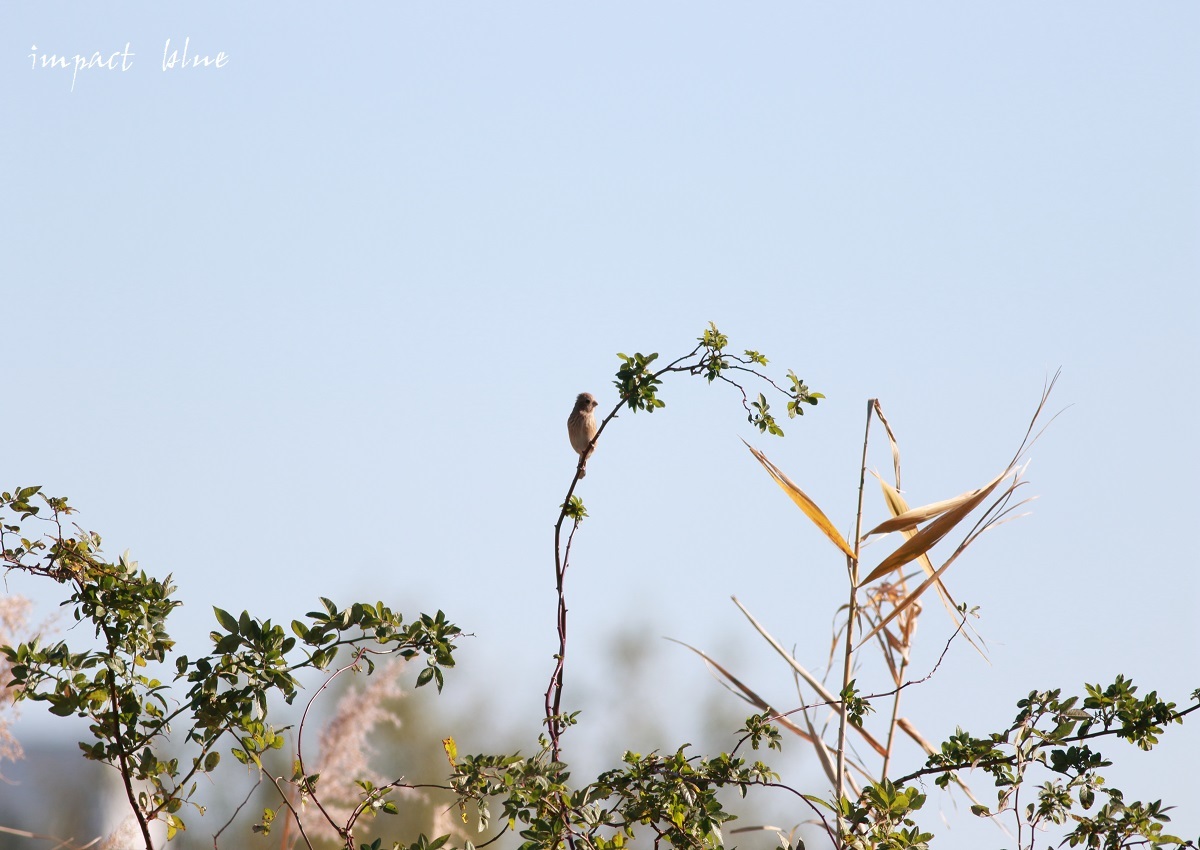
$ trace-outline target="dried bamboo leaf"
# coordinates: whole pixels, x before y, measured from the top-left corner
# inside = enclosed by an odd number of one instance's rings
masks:
[[[947,613],[957,626],[962,624],[963,618],[957,603],[942,581],[938,579],[935,587]],[[899,492],[876,474],[884,494],[885,501],[894,515],[898,515],[908,509],[907,503]],[[969,634],[975,630],[969,624],[963,632],[963,636],[969,644],[985,661],[989,661],[987,654],[981,646]],[[926,575],[933,575],[934,569],[927,554],[923,554],[916,560]],[[907,539],[917,532],[909,530],[902,533]]]
[[[830,693],[819,679],[814,676],[795,660],[793,656],[784,649],[747,610],[735,597],[731,597],[737,606],[747,618],[752,625],[801,677],[807,683],[816,690],[821,699],[831,703],[839,702],[838,698]]]
[[[906,644],[890,630],[886,628],[882,630],[885,639],[890,649],[894,652],[903,654],[906,650]],[[890,665],[890,652],[888,655]]]
[[[895,643],[897,645],[893,647],[892,651],[883,653],[887,667],[895,685],[900,686],[902,682],[902,675],[901,668],[897,666],[893,653],[898,654],[901,660],[901,666],[907,663],[908,654],[907,649],[897,641],[889,630],[885,628],[882,631],[883,635],[889,644]]]
[[[950,567],[964,547],[961,547],[932,575],[907,596],[878,624],[869,632],[861,638],[856,650],[864,644],[879,631],[910,606],[915,603],[928,588],[940,580],[940,576]]]
[[[895,481],[895,487],[898,491],[901,487],[900,462],[900,457],[898,443],[890,426],[882,411],[879,401],[876,398],[873,402],[874,412],[884,427],[890,442],[894,465]]]
[[[1009,467],[985,486],[973,492],[970,498],[956,507],[944,513],[927,526],[916,532],[887,557],[862,581],[861,585],[865,585],[890,573],[924,554],[935,545],[992,493],[996,486],[1013,472],[1013,468]]]
[[[896,722],[898,727],[917,743],[928,755],[936,755],[939,751],[935,747],[922,736],[908,719],[904,717],[899,717]]]
[[[762,712],[771,714],[774,722],[813,744],[815,739],[811,738],[794,723],[785,716],[781,714],[751,689],[716,661],[702,651],[683,642],[672,638],[665,638],[690,650],[700,656],[710,668],[715,670],[741,692],[745,700],[753,705]]]
[[[734,602],[754,627],[805,682],[816,690],[821,699],[831,704],[835,711],[841,712],[840,698],[834,695],[814,676],[796,661],[794,657],[783,648],[747,610],[736,598],[732,597]],[[864,729],[849,723],[848,728],[852,729],[860,735],[880,756],[884,756],[886,751],[882,745]]]
[[[837,783],[835,763],[831,756],[830,749],[816,731],[806,709],[802,713],[811,739],[822,767],[831,785],[836,787]]]
[[[867,532],[864,537],[896,531],[906,531],[913,530],[921,523],[939,516],[977,497],[982,490],[974,490],[955,497],[915,508],[908,509],[892,518],[881,523]]]
[[[908,510],[907,504],[900,492],[882,479],[876,476],[879,482],[889,509],[894,515],[898,515]],[[952,616],[957,615],[957,604],[943,583],[939,581],[937,587],[944,605]],[[928,555],[923,553],[916,560],[927,576],[933,574],[934,569]],[[911,538],[916,532],[911,530],[901,532],[907,540]]]
[[[1016,465],[1024,454],[1032,447],[1049,426],[1063,411],[1058,412],[1034,436],[1033,431],[1041,417],[1047,403],[1060,376],[1062,371],[1060,367],[1044,386],[1042,396],[1027,429],[1026,434],[1013,459],[1010,463],[1010,466]]]
[[[802,713],[811,735],[825,749],[824,758],[828,759],[826,773],[832,784],[836,784],[831,753],[821,734],[817,732],[808,713],[809,707],[806,706],[798,675],[793,672],[797,696],[801,706],[787,713],[790,715],[798,712]],[[872,777],[865,767],[847,753],[844,762],[851,769],[858,772],[865,781],[871,781]],[[855,794],[859,793],[859,787],[854,781],[848,769],[846,778]]]
[[[776,482],[811,521],[844,553],[852,559],[856,558],[855,552],[821,509],[793,482],[780,470],[766,458],[766,456],[743,440],[744,444],[759,461]]]
[[[899,491],[876,474],[882,490],[885,502],[893,516],[897,516],[909,510],[908,504]],[[916,559],[926,575],[932,574],[934,570],[927,555],[923,554]],[[910,529],[901,531],[906,540],[911,538],[917,531]]]
[[[790,847],[794,839],[795,828],[790,832],[785,832],[782,828],[766,824],[734,828],[727,831],[731,834],[744,834],[758,832],[770,832],[775,834],[779,842],[778,846],[783,847]]]

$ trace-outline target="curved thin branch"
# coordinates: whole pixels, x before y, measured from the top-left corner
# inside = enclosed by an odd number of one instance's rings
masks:
[[[1016,755],[1000,758],[974,761],[919,769],[892,781],[898,786],[904,783],[923,776],[952,772],[963,769],[1009,765],[1017,761]],[[1063,738],[1055,742],[1055,746],[1076,743],[1097,738],[1120,735],[1122,728],[1114,727]],[[1173,713],[1164,723],[1172,723],[1200,709],[1200,702],[1188,708]]]

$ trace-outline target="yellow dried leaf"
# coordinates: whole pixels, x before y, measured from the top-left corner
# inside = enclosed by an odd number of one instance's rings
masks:
[[[923,555],[943,538],[960,522],[986,499],[1000,482],[1013,472],[1011,466],[983,487],[971,493],[969,498],[941,515],[927,526],[916,532],[887,557],[861,582],[862,586],[886,575]]]
[[[866,533],[864,539],[872,535],[889,533],[895,531],[906,531],[913,530],[921,523],[941,515],[977,497],[981,490],[974,490],[949,499],[914,508],[907,509],[892,518],[881,523]]]
[[[665,638],[672,642],[677,643],[700,656],[709,667],[717,672],[741,692],[742,698],[756,707],[762,712],[771,714],[773,722],[792,732],[802,738],[813,743],[813,739],[785,716],[781,715],[756,693],[716,661],[702,651],[690,645],[672,638]]]
[[[917,601],[930,586],[940,581],[940,577],[954,561],[953,555],[952,557],[899,603],[884,619],[877,624],[865,635],[861,638],[858,647],[863,645],[872,638],[875,634]]]
[[[886,501],[891,512],[895,515],[901,514],[909,509],[907,503],[899,492],[877,475]],[[935,586],[945,609],[957,626],[960,622],[961,616],[956,602],[942,581],[937,579]],[[916,560],[927,576],[932,576],[935,572],[927,554],[923,554]],[[968,631],[964,629],[963,636],[967,641],[986,661],[988,655],[972,638]],[[901,532],[908,539],[916,533],[912,530]]]
[[[878,398],[872,401],[875,414],[885,428],[889,440],[893,458],[895,478],[895,488],[900,489],[900,457],[898,444],[890,425],[883,413]]]
[[[762,453],[743,441],[747,447],[781,488],[817,527],[845,554],[852,559],[856,558],[855,552],[820,508],[793,482]]]

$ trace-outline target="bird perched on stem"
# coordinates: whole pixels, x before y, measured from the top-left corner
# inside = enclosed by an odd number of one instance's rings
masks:
[[[593,412],[599,404],[591,394],[585,392],[578,395],[572,412],[567,423],[571,446],[581,457],[579,472],[580,479],[586,475],[586,461],[594,449],[594,445],[589,450],[589,445],[597,432],[597,425]]]

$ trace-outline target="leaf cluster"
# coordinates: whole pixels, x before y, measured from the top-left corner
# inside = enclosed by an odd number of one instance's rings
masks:
[[[1122,790],[1108,784],[1099,771],[1113,763],[1093,747],[1094,740],[1110,736],[1132,743],[1144,751],[1153,748],[1167,725],[1182,723],[1185,714],[1200,706],[1181,711],[1152,692],[1139,700],[1136,685],[1121,675],[1110,686],[1085,685],[1086,697],[1062,697],[1060,690],[1034,691],[1017,703],[1018,711],[1012,724],[1005,730],[976,738],[960,729],[928,758],[927,767],[904,779],[933,774],[937,785],[944,788],[964,769],[980,770],[991,776],[997,789],[996,806],[973,805],[972,812],[986,818],[1010,811],[1021,825],[1039,830],[1049,824],[1072,824],[1062,841],[1070,847],[1119,848],[1131,846],[1196,846],[1193,842],[1162,832],[1169,819],[1161,802],[1126,802]],[[1033,802],[1020,804],[1021,790],[1030,785],[1034,770],[1047,774],[1051,778],[1032,789]]]
[[[499,798],[506,829],[517,830],[522,839],[521,850],[570,846],[606,850],[629,846],[643,827],[653,835],[655,845],[679,848],[713,848],[722,846],[721,825],[735,818],[717,796],[724,789],[736,789],[743,797],[751,786],[764,785],[778,778],[766,765],[725,754],[709,758],[687,754],[687,744],[671,754],[625,752],[622,767],[602,773],[594,782],[572,790],[566,764],[553,759],[549,741],[543,739],[541,751],[533,757],[474,755],[457,762],[452,782],[465,821],[467,804],[476,806],[481,832],[491,825],[490,799]],[[755,725],[761,736],[767,736],[759,718]]]
[[[728,353],[729,339],[711,322],[697,339],[697,345],[690,353],[655,371],[650,367],[658,358],[658,354],[616,354],[621,362],[614,382],[622,403],[634,411],[643,410],[650,412],[665,406],[665,402],[657,393],[662,383],[661,376],[669,372],[684,372],[704,377],[709,383],[720,380],[739,389],[748,421],[761,432],[783,437],[784,432],[772,412],[766,396],[761,392],[752,400],[740,382],[730,377],[730,373],[746,373],[788,397],[787,412],[789,418],[804,414],[803,405],[815,405],[826,396],[813,391],[790,369],[787,373],[787,387],[780,386],[759,369],[768,365],[769,359],[757,350],[744,348],[742,355]]]
[[[343,610],[322,598],[323,610],[308,613],[308,622],[293,621],[291,636],[278,624],[214,609],[218,628],[210,633],[212,653],[196,659],[180,656],[174,660],[172,685],[155,675],[151,667],[167,661],[175,644],[166,630],[166,619],[179,604],[171,578],[153,579],[126,555],[111,563],[102,558],[100,537],[92,532],[65,532],[60,517],[69,512],[64,499],[41,498],[50,509],[49,534],[39,537],[23,529],[21,521],[37,520],[40,506],[29,503],[41,488],[24,488],[0,494],[0,509],[18,517],[3,525],[5,566],[67,583],[71,589],[65,601],[76,621],[90,624],[95,641],[81,649],[62,640],[43,647],[40,637],[0,649],[10,663],[16,699],[48,703],[51,714],[87,718],[92,739],[79,744],[86,758],[117,767],[149,847],[148,823],[165,820],[169,838],[186,826],[177,813],[193,799],[199,777],[218,768],[224,746],[236,760],[262,768],[261,755],[284,744],[280,731],[268,722],[271,694],[290,704],[301,686],[297,676],[303,669],[325,670],[344,646],[354,649],[370,668],[372,655],[425,656],[426,665],[417,677],[417,687],[434,681],[440,691],[445,668],[452,667],[457,629],[440,611],[409,623],[383,603],[357,603]],[[188,758],[167,757],[173,725],[180,726]]]
[[[843,824],[842,846],[851,850],[926,850],[934,835],[920,830],[911,816],[925,804],[926,796],[914,787],[902,788],[885,779],[865,787],[857,802],[842,797],[837,807],[839,822]],[[809,797],[811,801],[828,807],[827,803],[819,798]]]

